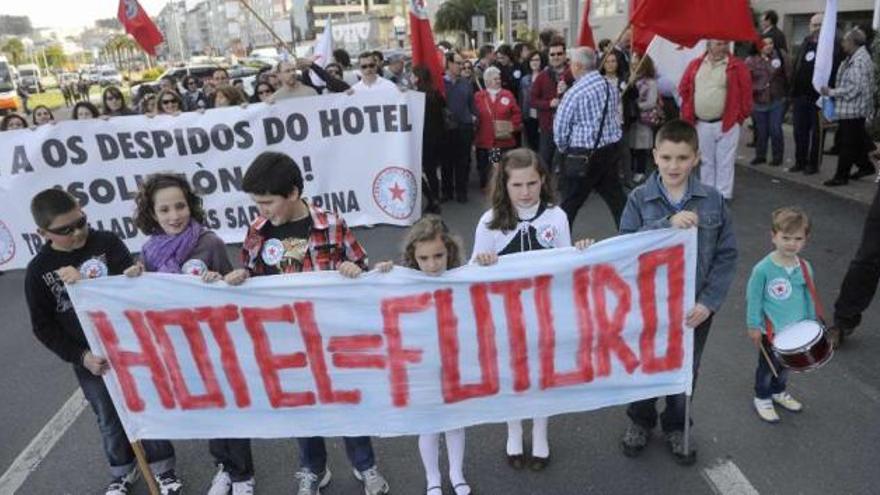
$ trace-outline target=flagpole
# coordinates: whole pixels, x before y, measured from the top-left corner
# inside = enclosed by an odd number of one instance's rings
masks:
[[[238,0],[258,21],[265,29],[267,29],[274,39],[283,47],[287,45],[287,43],[265,22],[249,4],[246,0]],[[292,32],[291,35],[293,40],[296,34]],[[293,42],[291,45],[291,50],[295,45]]]

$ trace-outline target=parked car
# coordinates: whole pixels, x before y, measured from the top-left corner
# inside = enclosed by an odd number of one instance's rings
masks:
[[[18,67],[18,69],[20,80],[20,84],[31,93],[43,92],[43,86],[41,80],[42,75],[39,66],[35,64],[23,64]]]
[[[10,112],[14,112],[18,110],[19,102],[16,89],[16,82],[13,73],[13,68],[5,57],[0,54],[0,115],[4,115]]]
[[[117,70],[113,69],[105,69],[100,73],[99,83],[102,87],[112,85],[122,85],[123,80],[121,74]]]

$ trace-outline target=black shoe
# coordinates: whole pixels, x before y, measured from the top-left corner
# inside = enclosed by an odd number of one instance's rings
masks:
[[[859,170],[850,175],[850,180],[858,180],[863,177],[874,175],[876,171],[872,169],[859,169]]]
[[[516,470],[522,470],[525,466],[525,457],[522,453],[518,455],[506,455],[507,461],[509,466]]]
[[[437,214],[437,215],[441,214],[441,208],[439,204],[440,203],[430,203],[424,208],[424,213],[429,214]]]
[[[752,159],[749,164],[752,165],[758,165],[767,163],[765,158],[761,158],[755,157],[757,158]]]
[[[770,166],[777,167],[782,165],[783,161],[783,159],[779,158],[781,159],[774,159],[770,162]]]
[[[828,187],[834,187],[838,186],[847,185],[849,180],[845,179],[834,178],[823,182],[824,185]]]
[[[838,146],[832,146],[832,148],[824,152],[825,155],[839,155],[839,150]]]
[[[461,194],[456,196],[456,201],[463,204],[468,202],[468,198],[466,194]]]
[[[542,471],[546,468],[550,461],[550,457],[535,457],[537,456],[531,458],[531,460],[529,464],[529,468],[533,471]]]
[[[791,173],[798,172],[804,172],[805,170],[805,166],[801,164],[797,164],[785,170],[788,172],[793,172]]]
[[[806,175],[813,175],[818,174],[818,169],[812,168],[808,169],[803,170],[803,174]]]

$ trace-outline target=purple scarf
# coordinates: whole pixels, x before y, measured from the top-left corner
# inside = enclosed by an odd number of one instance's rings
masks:
[[[192,219],[186,229],[177,235],[158,234],[151,236],[142,249],[142,254],[145,265],[147,271],[152,271],[170,273],[180,273],[182,264],[186,262],[197,243],[205,227],[199,223]]]

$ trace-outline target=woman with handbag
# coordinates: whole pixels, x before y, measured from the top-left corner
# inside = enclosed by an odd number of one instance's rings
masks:
[[[480,187],[483,191],[487,186],[492,164],[498,164],[504,152],[517,146],[516,133],[520,131],[522,126],[522,115],[515,96],[509,91],[501,88],[501,72],[495,67],[490,67],[484,71],[483,77],[486,87],[474,95],[474,107],[478,114],[478,120],[475,135],[476,156]]]
[[[638,94],[637,104],[639,112],[639,118],[633,123],[629,136],[629,141],[632,159],[633,182],[639,184],[645,179],[653,145],[654,135],[654,130],[662,124],[663,118],[663,106],[658,91],[655,66],[650,56],[645,55],[643,59],[637,67],[635,75],[635,84]]]

